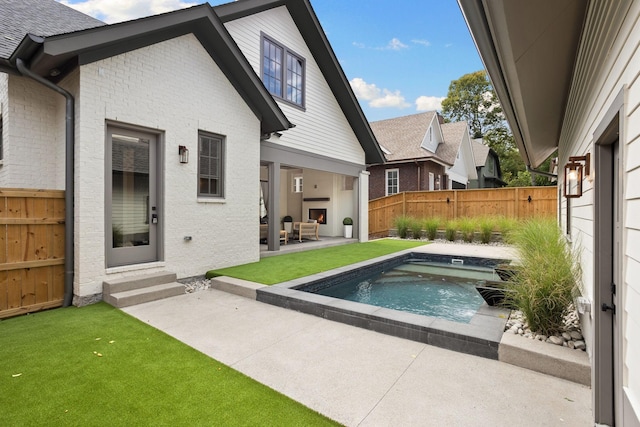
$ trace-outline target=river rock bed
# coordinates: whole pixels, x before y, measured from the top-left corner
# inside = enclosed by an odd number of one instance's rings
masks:
[[[563,331],[552,336],[548,336],[531,332],[521,311],[513,310],[505,326],[505,333],[511,333],[522,336],[524,338],[533,339],[556,345],[578,350],[586,351],[586,344],[581,331],[579,319],[577,311],[572,306],[569,312],[564,319],[564,326]]]
[[[210,279],[206,279],[203,275],[198,277],[195,277],[178,280],[185,286],[185,293],[192,293],[208,289],[210,288]]]

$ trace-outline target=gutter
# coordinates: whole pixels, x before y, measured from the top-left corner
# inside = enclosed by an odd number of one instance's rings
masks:
[[[558,175],[556,174],[551,173],[534,169],[529,165],[528,166],[527,164],[526,169],[531,175],[539,175],[550,178],[554,178],[557,179]]]
[[[38,75],[29,69],[21,58],[16,58],[16,64],[17,68],[22,75],[34,80],[64,96],[66,100],[65,135],[65,270],[64,293],[63,308],[72,305],[73,293],[74,269],[74,152],[74,129],[75,125],[74,114],[74,99],[71,93]]]

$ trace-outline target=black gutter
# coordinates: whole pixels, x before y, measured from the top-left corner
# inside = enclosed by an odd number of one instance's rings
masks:
[[[16,65],[21,74],[34,80],[64,96],[66,98],[65,137],[65,242],[65,279],[63,308],[72,305],[73,293],[74,269],[74,153],[74,128],[75,124],[74,117],[74,99],[71,93],[38,75],[34,73],[26,66],[21,58],[16,58]]]

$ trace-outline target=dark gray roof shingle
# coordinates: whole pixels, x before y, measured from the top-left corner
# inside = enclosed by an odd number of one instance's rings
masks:
[[[22,40],[26,34],[30,33],[34,35],[44,37],[72,32],[105,25],[105,23],[53,0],[0,0],[0,58],[8,59]]]

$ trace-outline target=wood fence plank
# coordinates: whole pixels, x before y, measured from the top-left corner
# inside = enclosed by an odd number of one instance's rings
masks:
[[[21,279],[22,273],[20,269],[16,271],[8,271],[7,290],[7,309],[10,309],[20,307],[22,304]]]
[[[53,293],[51,287],[52,284],[50,279],[51,273],[51,267],[42,267],[40,268],[32,269],[34,274],[35,290],[35,304],[45,303],[50,301]]]
[[[0,264],[0,271],[8,271],[24,269],[43,267],[49,266],[62,265],[64,264],[64,259],[50,258],[52,259],[40,260],[36,260],[17,262],[13,262],[2,264]]]
[[[21,280],[21,305],[24,306],[32,305],[36,303],[35,292],[35,276],[31,268],[21,270],[22,275]]]
[[[52,275],[52,282],[51,286],[52,290],[52,300],[63,299],[64,295],[65,267],[64,264],[51,267]]]
[[[0,272],[0,312],[8,309],[8,272]]]

